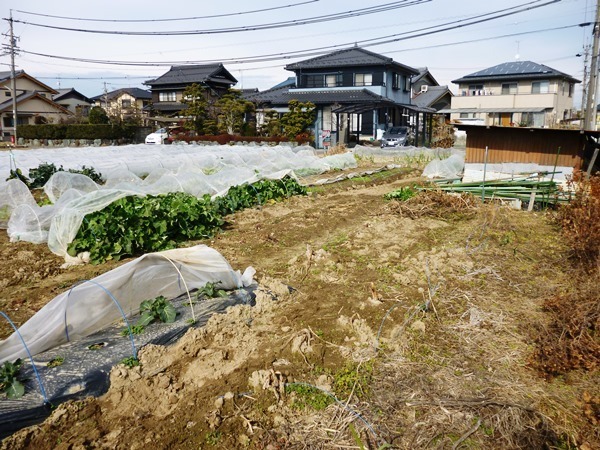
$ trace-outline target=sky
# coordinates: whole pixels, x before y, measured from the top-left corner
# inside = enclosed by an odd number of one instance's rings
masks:
[[[585,46],[591,50],[592,26],[579,26],[595,20],[596,0],[263,0],[256,2],[229,0],[225,3],[187,0],[172,0],[166,3],[136,0],[92,2],[77,0],[1,0],[0,9],[1,19],[13,18],[13,28],[19,51],[15,58],[15,66],[55,89],[73,87],[86,96],[91,97],[125,87],[148,88],[142,83],[166,73],[173,64],[222,62],[238,81],[236,88],[268,89],[294,74],[284,69],[287,64],[355,45],[391,58],[400,63],[416,68],[427,67],[439,84],[449,86],[456,94],[457,86],[450,81],[482,69],[513,60],[527,60],[546,65],[584,81]],[[0,58],[0,71],[10,71],[10,58],[7,53],[9,20],[1,20],[0,27],[4,54]],[[575,91],[575,106],[581,105],[581,83]]]

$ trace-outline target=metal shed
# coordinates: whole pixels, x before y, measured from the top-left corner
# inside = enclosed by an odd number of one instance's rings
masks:
[[[576,170],[587,169],[595,148],[600,132],[584,130],[536,128],[487,126],[455,124],[455,128],[467,132],[465,163],[484,163],[486,146],[488,150],[487,164],[510,163],[537,164],[543,166],[556,166],[571,167]]]

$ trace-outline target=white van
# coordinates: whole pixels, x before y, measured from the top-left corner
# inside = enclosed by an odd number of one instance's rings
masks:
[[[166,128],[162,128],[146,136],[145,140],[145,144],[163,144],[168,143],[169,132]]]

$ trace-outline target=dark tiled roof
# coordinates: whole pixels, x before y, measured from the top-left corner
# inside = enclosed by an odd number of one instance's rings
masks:
[[[176,102],[157,102],[159,103],[154,103],[150,108],[150,106],[147,108],[162,112],[169,111],[179,111],[186,108],[187,106],[182,103]]]
[[[124,93],[126,93],[133,97],[137,99],[142,99],[151,100],[152,96],[151,92],[143,89],[137,88],[121,88],[107,93],[98,95],[91,98],[91,100],[104,100],[105,96],[110,100],[117,98]]]
[[[2,82],[6,80],[11,78],[11,71],[0,71],[0,82]],[[15,72],[15,76],[19,76],[19,75],[24,73],[24,71],[23,70],[19,70]]]
[[[272,105],[287,105],[289,101],[294,99],[303,102],[311,102],[317,105],[322,104],[332,104],[337,103],[341,104],[358,103],[380,103],[395,104],[391,100],[387,99],[372,92],[367,89],[355,90],[301,90],[289,89],[289,87],[282,87],[268,90],[249,97],[247,99],[260,104],[268,103]]]
[[[416,69],[396,62],[391,58],[357,47],[340,50],[335,52],[298,62],[287,65],[284,69],[295,71],[295,70],[338,67],[385,65],[387,66],[392,65],[400,68],[415,75],[419,73]]]
[[[294,75],[293,77],[289,77],[284,81],[272,87],[271,89],[274,89],[282,87],[292,87],[296,85],[296,78]]]
[[[57,94],[53,95],[53,101],[59,101],[64,98],[71,97],[76,97],[89,103],[93,101],[73,88],[65,88],[63,89],[57,89]]]
[[[145,84],[153,86],[179,84],[188,84],[205,82],[209,80],[222,82],[224,81],[234,85],[237,81],[225,68],[222,64],[211,64],[209,65],[198,65],[172,66],[170,70],[161,76],[155,79],[146,81]]]
[[[493,66],[452,81],[454,83],[490,80],[506,80],[527,79],[564,78],[574,82],[579,83],[580,81],[567,74],[554,69],[547,66],[530,61],[512,61]]]
[[[422,92],[415,96],[412,100],[412,104],[421,107],[429,107],[433,104],[445,94],[451,92],[447,86],[428,86],[427,90],[426,92]]]
[[[413,84],[418,82],[419,81],[423,78],[427,76],[433,81],[435,86],[439,86],[439,84],[437,81],[429,71],[427,67],[422,67],[417,69],[419,72],[417,75],[413,76],[411,80]]]

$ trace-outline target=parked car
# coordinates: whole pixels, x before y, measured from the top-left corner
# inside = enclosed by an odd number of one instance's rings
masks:
[[[412,136],[410,131],[407,126],[396,126],[392,127],[385,131],[381,139],[381,148],[390,147],[398,147],[407,145],[411,145],[412,141]]]
[[[160,128],[160,129],[146,136],[145,140],[145,144],[163,144],[168,143],[169,134],[169,130],[166,128]]]

